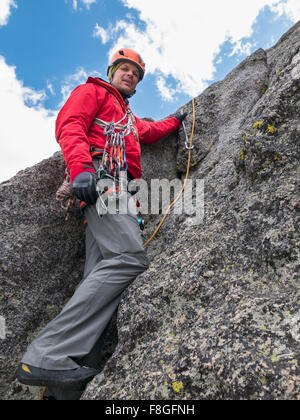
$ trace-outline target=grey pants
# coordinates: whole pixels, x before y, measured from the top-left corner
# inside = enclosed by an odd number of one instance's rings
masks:
[[[147,269],[148,265],[136,216],[129,214],[106,214],[99,218],[95,206],[85,209],[85,216],[87,220],[86,237],[86,261],[84,277],[73,296],[62,311],[39,335],[30,345],[22,360],[23,363],[49,370],[68,370],[78,368],[80,364],[76,362],[89,354],[101,337],[120,302],[122,293],[131,282],[140,274]]]

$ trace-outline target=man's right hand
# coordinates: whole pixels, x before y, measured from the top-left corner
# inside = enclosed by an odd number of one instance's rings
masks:
[[[83,172],[76,177],[73,182],[73,190],[78,199],[85,202],[88,205],[92,205],[96,203],[98,198],[98,194],[96,188],[96,177],[95,173],[89,172]]]

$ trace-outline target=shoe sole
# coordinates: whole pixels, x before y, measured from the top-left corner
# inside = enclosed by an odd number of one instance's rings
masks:
[[[86,378],[81,379],[76,381],[74,380],[62,380],[46,378],[42,379],[38,378],[34,378],[34,376],[28,376],[28,374],[24,374],[22,369],[19,367],[16,374],[16,378],[23,384],[31,386],[37,386],[58,387],[62,389],[69,390],[80,391],[97,375],[91,375]]]

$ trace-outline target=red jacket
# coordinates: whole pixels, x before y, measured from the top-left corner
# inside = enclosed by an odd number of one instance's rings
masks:
[[[65,160],[71,176],[71,181],[73,181],[77,175],[85,171],[95,172],[89,148],[94,147],[104,149],[106,140],[106,136],[103,133],[103,128],[93,124],[94,119],[98,118],[108,122],[116,122],[122,119],[129,105],[126,106],[120,93],[111,85],[97,78],[90,77],[85,84],[79,86],[71,93],[70,97],[59,113],[56,122],[56,138],[61,147]],[[148,122],[135,117],[136,121],[135,128],[138,134],[140,144],[132,133],[125,137],[126,145],[126,159],[128,166],[128,170],[134,178],[141,178],[141,152],[140,143],[144,143],[148,144],[157,142],[170,133],[179,128],[180,124],[175,117],[171,117],[165,120],[158,122]]]

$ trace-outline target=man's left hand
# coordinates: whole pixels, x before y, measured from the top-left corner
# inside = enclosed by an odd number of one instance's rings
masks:
[[[187,112],[179,113],[179,112],[173,115],[181,124],[183,120],[184,120],[188,114]]]

